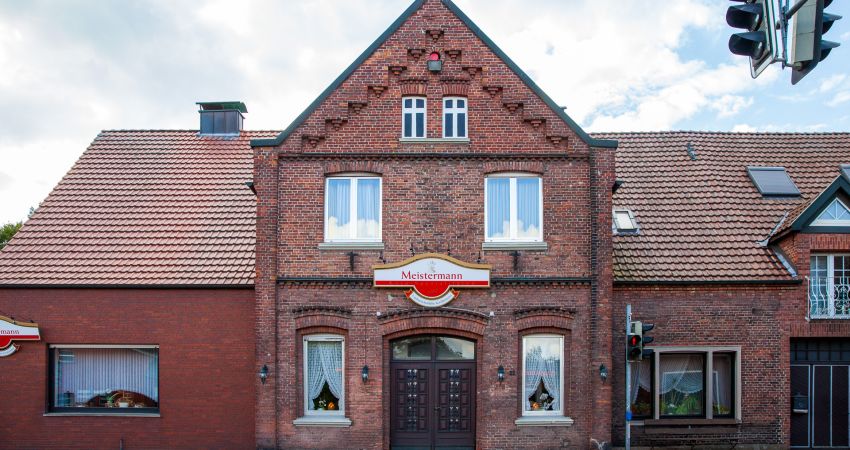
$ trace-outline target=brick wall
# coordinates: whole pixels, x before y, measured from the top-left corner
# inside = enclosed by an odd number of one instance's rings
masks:
[[[38,342],[22,342],[19,353],[0,359],[0,448],[56,448],[117,449],[122,439],[125,449],[253,448],[254,444],[254,382],[257,377],[253,359],[254,335],[249,324],[253,322],[253,290],[177,290],[1,289],[0,294],[0,311],[20,319],[37,321],[43,339]],[[48,380],[48,344],[159,344],[159,367],[160,417],[89,417],[45,416]]]

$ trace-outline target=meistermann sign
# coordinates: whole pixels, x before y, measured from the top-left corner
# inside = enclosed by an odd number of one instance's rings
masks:
[[[457,289],[468,288],[488,288],[490,284],[490,265],[466,263],[445,255],[432,253],[419,255],[398,263],[374,266],[374,286],[385,288],[411,288],[404,293],[409,299],[420,305],[428,307],[436,307],[445,305],[457,297],[458,293]]]

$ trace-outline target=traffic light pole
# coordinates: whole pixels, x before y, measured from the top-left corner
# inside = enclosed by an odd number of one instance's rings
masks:
[[[632,414],[631,407],[631,374],[629,357],[628,352],[628,346],[627,344],[624,352],[625,370],[625,421],[625,450],[630,450],[631,438],[631,418]],[[626,304],[626,322],[625,329],[627,339],[631,331],[632,311],[631,304]]]

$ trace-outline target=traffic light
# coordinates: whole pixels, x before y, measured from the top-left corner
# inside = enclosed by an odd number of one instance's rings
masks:
[[[778,51],[776,28],[778,5],[778,0],[731,0],[744,4],[730,6],[727,11],[726,18],[727,22],[731,27],[743,29],[748,31],[733,34],[729,40],[729,49],[734,54],[749,57],[750,61],[751,76],[755,78],[769,65],[775,61]]]
[[[791,17],[789,34],[791,39],[790,48],[790,63],[792,67],[792,84],[796,84],[817,66],[819,62],[826,58],[832,49],[839,46],[839,43],[823,40],[823,35],[829,31],[835,21],[841,19],[841,16],[827,13],[823,10],[831,4],[833,0],[809,0]]]
[[[654,337],[645,335],[654,328],[654,324],[644,324],[639,321],[634,321],[630,323],[630,332],[627,337],[627,360],[640,360],[644,358],[650,358],[653,353],[653,349],[645,349],[644,346],[654,341]]]

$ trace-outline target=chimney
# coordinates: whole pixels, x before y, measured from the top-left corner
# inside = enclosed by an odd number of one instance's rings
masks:
[[[244,118],[243,113],[247,113],[247,108],[243,102],[235,101],[223,101],[221,102],[197,102],[196,104],[200,106],[200,135],[205,136],[216,136],[227,135],[232,136],[239,135],[242,130]]]

